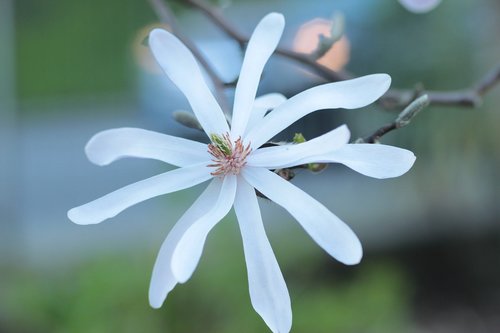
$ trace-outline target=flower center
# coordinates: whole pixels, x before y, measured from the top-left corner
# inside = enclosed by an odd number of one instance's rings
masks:
[[[214,176],[224,176],[228,174],[232,174],[236,175],[240,173],[241,168],[246,164],[246,157],[250,154],[251,150],[250,145],[244,146],[240,136],[236,141],[232,142],[227,132],[226,134],[222,135],[211,134],[210,136],[212,143],[208,144],[208,151],[213,157],[214,164],[210,164],[207,166],[216,168],[214,172],[210,173]]]

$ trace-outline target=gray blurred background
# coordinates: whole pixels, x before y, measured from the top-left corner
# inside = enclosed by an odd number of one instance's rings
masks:
[[[124,160],[107,167],[96,167],[87,160],[82,149],[89,138],[100,130],[127,125],[202,140],[204,136],[173,121],[172,111],[188,107],[186,100],[157,69],[143,41],[150,28],[161,25],[147,1],[121,0],[98,1],[30,0],[0,0],[0,332],[267,332],[266,326],[251,308],[239,232],[232,212],[210,234],[199,269],[186,285],[177,286],[161,310],[150,309],[147,298],[150,273],[162,240],[185,209],[191,204],[204,186],[147,201],[131,208],[103,224],[83,227],[72,224],[66,217],[67,210],[133,182],[166,170],[170,167],[153,161]],[[384,136],[381,142],[413,150],[417,157],[416,165],[403,177],[387,180],[370,179],[341,166],[331,166],[318,176],[300,171],[293,182],[322,202],[353,228],[364,244],[365,257],[359,266],[347,267],[335,261],[315,245],[287,213],[268,201],[260,201],[268,234],[290,290],[294,315],[293,332],[500,332],[500,181],[497,176],[500,165],[500,88],[495,87],[478,108],[428,107],[407,127]],[[220,1],[225,17],[247,35],[268,11],[283,12],[287,23],[281,45],[304,53],[334,11],[342,12],[346,22],[345,38],[326,65],[361,75],[382,72],[391,74],[394,88],[411,88],[420,83],[427,89],[452,90],[467,88],[500,61],[500,3],[496,0],[446,0],[432,12],[418,16],[407,11],[396,1],[242,1]],[[237,78],[242,55],[237,43],[229,39],[196,10],[171,1],[181,28],[199,47],[227,83]],[[321,111],[307,117],[279,137],[290,140],[294,132],[301,132],[309,139],[346,122],[354,138],[366,136],[398,114],[376,105],[359,110]],[[258,94],[277,91],[289,96],[300,90],[324,82],[293,61],[275,56],[266,67]]]

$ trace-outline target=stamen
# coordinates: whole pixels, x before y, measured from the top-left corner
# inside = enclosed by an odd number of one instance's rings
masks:
[[[210,137],[212,141],[208,146],[208,151],[213,157],[214,164],[210,164],[207,166],[216,168],[216,170],[210,174],[214,176],[223,176],[228,174],[232,174],[236,175],[240,173],[241,168],[243,168],[246,163],[246,158],[251,152],[250,143],[245,147],[240,137],[233,143],[230,138],[228,133],[221,135],[211,134]]]

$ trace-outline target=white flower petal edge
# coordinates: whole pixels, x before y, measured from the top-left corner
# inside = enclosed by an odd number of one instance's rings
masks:
[[[277,93],[269,93],[260,96],[256,98],[254,103],[254,107],[270,109],[272,109],[276,107],[286,101],[287,99],[283,94]],[[263,118],[265,114],[263,114],[261,118]]]
[[[261,148],[257,150],[247,158],[247,166],[264,167],[269,169],[273,169],[293,166],[303,164],[301,161],[307,158],[332,152],[339,149],[348,143],[350,136],[350,132],[345,124],[327,133],[306,142],[298,144],[289,144],[271,147]]]
[[[270,13],[261,20],[256,27],[249,41],[245,54],[239,78],[236,86],[231,126],[231,137],[236,138],[244,134],[252,109],[261,75],[264,67],[269,58],[276,48],[283,32],[285,21],[282,14],[274,13]]]
[[[268,198],[284,208],[294,217],[315,242],[334,258],[343,263],[349,265],[357,264],[361,260],[362,254],[362,247],[360,241],[351,229],[347,225],[320,203],[298,188],[274,173],[264,168],[248,167],[242,170],[242,175],[248,183],[259,191]]]
[[[156,60],[167,75],[186,97],[191,106],[193,111],[201,125],[207,134],[228,132],[229,128],[224,115],[220,107],[212,94],[203,78],[201,71],[193,55],[181,41],[176,37],[167,31],[160,29],[154,29],[149,36],[149,44],[152,52]]]
[[[225,217],[233,205],[236,191],[237,183],[236,176],[232,175],[226,175],[222,182],[222,186],[215,203],[206,214],[201,217],[190,226],[182,236],[175,247],[172,257],[171,268],[175,277],[180,283],[184,283],[191,277],[200,259],[207,236],[210,231],[219,221]]]
[[[277,93],[269,93],[271,94],[266,94],[259,97],[255,99],[255,102],[247,124],[245,134],[251,129],[259,122],[263,119],[269,109],[273,109],[287,100],[285,96],[281,94]]]
[[[172,228],[162,245],[156,259],[152,274],[149,292],[149,299],[150,305],[154,308],[160,308],[164,302],[169,292],[174,288],[178,281],[174,276],[171,267],[171,262],[174,249],[181,238],[192,225],[202,217],[215,205],[221,190],[222,180],[218,178],[213,179],[205,190]]]
[[[239,221],[247,264],[250,296],[253,306],[273,332],[289,332],[292,318],[290,300],[285,282],[265,233],[254,188],[288,211],[317,243],[334,258],[346,264],[357,264],[362,256],[361,244],[351,229],[320,203],[267,168],[321,161],[317,158],[343,163],[363,173],[379,177],[386,177],[401,171],[414,161],[404,153],[390,161],[398,165],[391,169],[378,160],[380,156],[364,156],[363,149],[371,153],[371,148],[350,148],[348,128],[344,126],[304,143],[280,147],[257,149],[275,135],[303,116],[320,109],[341,108],[351,109],[362,107],[378,99],[390,86],[390,77],[385,74],[375,74],[347,81],[322,85],[299,94],[287,101],[283,95],[274,94],[255,99],[259,78],[266,62],[276,46],[283,31],[284,19],[280,14],[273,13],[265,17],[259,24],[251,38],[236,91],[234,127],[230,130],[225,117],[203,78],[201,70],[191,52],[174,36],[167,31],[156,29],[151,32],[149,42],[155,58],[176,86],[184,93],[202,127],[213,142],[207,146],[191,141],[142,130],[126,128],[105,131],[97,134],[86,147],[87,155],[96,164],[105,165],[123,157],[133,157],[157,159],[181,168],[132,184],[82,206],[71,209],[67,215],[76,224],[94,224],[114,216],[128,207],[147,199],[193,186],[210,179],[211,183],[173,228],[163,243],[154,266],[149,293],[151,307],[159,308],[177,283],[184,283],[191,277],[199,262],[209,232],[229,211],[233,203]],[[393,154],[394,150],[375,154]],[[275,108],[267,115],[268,108]]]
[[[286,284],[266,235],[263,224],[254,188],[249,185],[241,176],[238,180],[238,186],[234,206],[241,232],[244,249],[245,259],[247,267],[249,290],[252,304],[257,313],[261,316],[272,332],[289,332],[292,324],[292,318],[291,303]]]
[[[375,178],[381,179],[397,177],[407,172],[413,165],[416,159],[415,155],[411,151],[393,146],[378,144],[348,144],[341,147],[340,149],[323,154],[314,156],[309,156],[299,161],[296,161],[297,164],[318,163],[340,163],[364,175]],[[289,165],[284,165],[283,168]]]
[[[298,94],[292,97],[276,108],[250,130],[244,141],[250,143],[253,149],[260,147],[264,143],[296,121],[308,114],[318,110],[339,108],[352,109],[363,107],[372,103],[382,96],[390,86],[391,80],[390,76],[386,74],[373,74],[350,80],[326,84],[314,87]]]
[[[417,14],[421,14],[426,13],[432,10],[440,4],[441,0],[399,0],[400,4],[404,7],[409,11]]]
[[[413,165],[416,159],[415,155],[411,151],[404,149],[387,145],[377,144],[348,144],[336,151],[327,154],[323,156],[318,156],[318,159],[331,162],[341,163],[358,172],[364,175],[380,179],[396,177],[400,176],[408,171]]]
[[[119,128],[102,131],[98,133],[91,138],[85,147],[85,151],[89,160],[95,164],[102,166],[107,165],[119,159],[127,157],[145,158],[159,160],[169,164],[181,167],[209,161],[211,157],[208,153],[205,144],[198,142],[155,132],[137,128]]]
[[[68,218],[75,223],[84,225],[91,224],[96,224],[115,216],[127,208],[145,200],[161,195],[177,191],[197,185],[211,178],[210,170],[204,163],[183,168],[176,169],[129,185],[108,194],[102,197],[81,206],[72,209],[68,211]]]

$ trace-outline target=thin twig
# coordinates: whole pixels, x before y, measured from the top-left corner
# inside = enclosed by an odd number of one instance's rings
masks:
[[[380,103],[387,108],[400,108],[406,105],[416,96],[427,94],[431,105],[438,106],[478,107],[482,102],[482,97],[498,84],[500,83],[500,64],[486,73],[476,84],[469,88],[463,90],[447,91],[427,91],[403,90],[391,89],[380,99]]]
[[[218,10],[218,9],[198,0],[184,0],[185,3],[200,10],[205,15],[217,26],[229,36],[234,39],[243,47],[248,43],[249,37],[241,33],[230,23],[223,16]],[[308,66],[318,75],[329,81],[340,81],[352,78],[348,73],[333,71],[326,67],[316,62],[313,58],[308,55],[280,47],[275,50],[275,53],[287,58],[292,59],[304,65]]]
[[[500,65],[498,65],[498,66],[487,73],[483,77],[476,85],[474,90],[478,95],[483,96],[492,89],[495,85],[499,83],[500,79]]]
[[[372,134],[358,141],[358,143],[377,143],[382,136],[398,128],[396,122],[392,122],[383,126],[378,129]]]
[[[428,95],[422,95],[410,103],[397,117],[394,121],[385,125],[381,127],[375,131],[370,135],[366,137],[356,140],[356,143],[375,143],[379,142],[380,138],[386,134],[392,131],[397,129],[408,125],[417,114],[429,105],[430,101]]]
[[[179,28],[176,19],[167,3],[162,0],[148,0],[153,10],[162,22],[170,26],[173,32],[177,37],[191,52],[205,70],[213,84],[217,101],[228,119],[230,119],[229,108],[227,98],[225,94],[225,84],[199,50],[192,41],[183,34]]]
[[[497,66],[485,75],[475,86],[463,90],[449,91],[433,91],[429,90],[416,93],[415,90],[390,89],[380,100],[380,104],[387,108],[394,109],[400,109],[408,105],[414,98],[424,94],[428,95],[430,105],[442,106],[477,107],[482,102],[482,97],[492,88],[500,82],[500,66]],[[320,64],[312,57],[306,54],[300,53],[280,47],[277,47],[275,53],[296,61],[308,67],[315,73],[328,81],[340,81],[352,78],[354,77],[346,72],[340,72],[334,71]],[[243,47],[248,41],[248,37],[242,34],[229,22],[225,18],[216,8],[200,0],[184,0],[184,2],[198,9],[210,19],[216,25],[228,35],[235,40]]]

